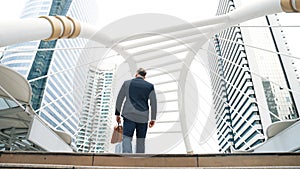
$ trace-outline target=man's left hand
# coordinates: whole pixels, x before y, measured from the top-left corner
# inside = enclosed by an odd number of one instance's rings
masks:
[[[149,128],[152,128],[154,126],[155,122],[156,121],[152,120],[149,122]]]

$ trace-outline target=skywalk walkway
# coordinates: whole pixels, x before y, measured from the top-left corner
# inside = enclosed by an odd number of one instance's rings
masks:
[[[125,155],[121,154],[105,154],[83,153],[61,153],[39,152],[0,152],[0,168],[79,168],[153,168],[166,168],[170,167],[179,168],[300,168],[300,153],[256,153],[234,154],[168,154],[150,155],[144,154],[140,155],[136,154]]]

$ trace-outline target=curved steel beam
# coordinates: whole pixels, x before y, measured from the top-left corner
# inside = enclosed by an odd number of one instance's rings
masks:
[[[85,23],[81,23],[75,20],[70,17],[58,16],[57,17],[51,16],[44,16],[40,18],[22,19],[6,21],[0,21],[0,38],[1,36],[0,47],[5,46],[17,43],[35,40],[52,40],[62,38],[75,38],[78,36],[84,38],[90,38],[90,36],[87,37],[86,35],[91,35],[90,28],[87,28],[91,26]],[[206,30],[211,33],[216,33],[221,29],[225,29],[233,25],[258,17],[276,13],[285,12],[300,12],[300,0],[262,0],[258,1],[252,2],[227,14],[221,16],[217,16],[206,20],[193,23],[191,23],[197,27],[212,25],[216,25],[219,23],[223,23],[219,29],[213,30]],[[159,30],[155,30],[152,32],[161,33],[167,33],[185,30],[187,27],[190,28],[190,24],[186,27],[185,25],[179,25]],[[115,39],[116,40],[109,39],[109,41],[114,42],[118,41],[123,38]],[[103,43],[103,38],[101,38],[96,41]],[[93,34],[95,34],[97,30]]]

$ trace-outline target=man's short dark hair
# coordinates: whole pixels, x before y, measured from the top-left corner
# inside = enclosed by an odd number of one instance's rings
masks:
[[[147,73],[145,69],[141,68],[140,67],[137,71],[137,75],[138,74],[142,76],[145,77]]]

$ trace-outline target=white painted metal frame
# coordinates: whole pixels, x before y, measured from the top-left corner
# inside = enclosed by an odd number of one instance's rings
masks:
[[[14,20],[8,21],[0,21],[0,46],[5,46],[17,43],[35,40],[50,40],[62,38],[73,38],[78,37],[90,39],[101,43],[117,52],[125,58],[130,68],[131,73],[133,74],[137,68],[138,62],[142,62],[146,60],[133,60],[134,56],[151,53],[149,50],[141,51],[137,53],[129,53],[128,50],[152,44],[158,44],[172,39],[172,37],[181,37],[180,41],[170,43],[158,46],[161,50],[177,46],[184,45],[185,42],[192,46],[176,52],[180,52],[185,50],[189,51],[186,57],[183,61],[182,67],[175,70],[180,73],[179,79],[175,79],[178,85],[178,97],[179,101],[178,101],[180,116],[181,128],[187,152],[193,152],[188,135],[188,127],[186,122],[185,105],[185,100],[187,100],[184,96],[187,75],[191,64],[197,52],[201,47],[211,36],[220,31],[245,21],[267,15],[282,12],[300,12],[300,0],[260,0],[258,1],[251,1],[249,4],[235,10],[230,13],[193,23],[192,24],[195,28],[191,28],[191,24],[185,24],[164,28],[162,29],[135,35],[126,35],[123,37],[115,38],[113,39],[102,33],[98,32],[98,28],[95,27],[86,23],[81,23],[69,17],[57,16],[58,17],[44,16],[40,18]],[[168,34],[168,36],[163,36],[157,39],[129,45],[125,46],[121,46],[120,44],[127,41],[158,35],[165,35]],[[148,60],[149,60],[164,56],[160,54],[149,57]],[[174,62],[174,60],[170,60],[170,64]],[[168,83],[172,83],[175,81],[169,81]]]

